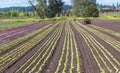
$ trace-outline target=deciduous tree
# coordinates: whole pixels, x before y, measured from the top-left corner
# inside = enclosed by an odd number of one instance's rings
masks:
[[[82,16],[83,17],[94,17],[95,15],[95,17],[99,16],[99,12],[97,8],[96,1],[97,0],[72,0],[73,4],[73,14],[78,17]],[[89,6],[90,6],[90,7],[89,8]]]

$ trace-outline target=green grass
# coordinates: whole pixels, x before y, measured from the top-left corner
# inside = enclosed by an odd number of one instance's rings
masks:
[[[16,28],[17,27],[28,25],[36,22],[48,22],[48,21],[62,21],[62,20],[68,20],[71,19],[71,18],[68,17],[55,17],[55,18],[45,18],[45,19],[39,19],[39,18],[11,18],[11,19],[0,19],[0,30],[6,30],[6,29]],[[72,18],[73,19],[73,18]]]
[[[18,27],[23,26],[34,23],[40,21],[37,19],[0,19],[0,30],[4,30]]]
[[[18,27],[30,24],[37,22],[41,22],[54,21],[61,21],[68,20],[72,20],[76,19],[77,20],[82,20],[86,18],[78,17],[56,17],[54,18],[47,18],[43,19],[35,18],[25,18],[21,19],[23,18],[19,18],[5,19],[0,19],[0,30],[4,30]],[[120,16],[118,14],[118,16],[114,14],[116,13],[108,13],[110,14],[103,13],[105,14],[100,14],[100,17],[96,18],[90,17],[86,19],[97,20],[120,20]]]
[[[4,19],[0,19],[0,30],[4,30],[18,27],[27,25],[37,22],[42,22],[55,21],[69,20],[73,20],[75,18],[69,17],[57,17],[53,18],[47,18],[43,19],[35,18],[22,18],[24,19],[18,18]]]

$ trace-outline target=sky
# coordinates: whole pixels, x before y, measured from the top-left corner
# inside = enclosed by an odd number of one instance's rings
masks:
[[[29,6],[30,4],[29,5],[28,0],[0,0],[0,8],[8,7],[19,6]],[[120,0],[97,0],[97,3],[102,4],[112,5],[113,4],[120,3]],[[67,4],[71,4],[70,0],[62,0]]]

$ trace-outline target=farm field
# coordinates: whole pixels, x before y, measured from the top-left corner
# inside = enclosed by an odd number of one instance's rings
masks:
[[[25,26],[30,24],[35,23],[39,21],[38,19],[30,18],[21,19],[15,18],[17,19],[13,18],[15,19],[10,18],[12,19],[0,19],[0,31],[4,30],[9,29],[20,27]]]
[[[0,33],[0,45],[11,41],[23,36],[33,31],[38,29],[43,26],[44,26],[49,23],[49,24],[53,22],[43,22],[45,23],[42,22],[40,23],[35,23],[28,25],[23,26],[16,28],[5,30],[1,30]],[[26,38],[24,37],[23,37],[24,39]],[[14,23],[14,25],[15,25],[15,24]]]
[[[84,26],[83,21],[68,21],[50,22],[46,22],[36,23],[24,26],[11,29],[3,30],[0,31],[0,73],[120,73],[120,21],[118,20],[94,20],[93,19],[92,24],[85,25]]]

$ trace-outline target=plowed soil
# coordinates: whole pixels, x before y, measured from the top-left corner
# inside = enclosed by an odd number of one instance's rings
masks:
[[[44,73],[120,73],[120,37],[117,36],[107,32],[108,31],[102,31],[91,27],[87,25],[81,24],[84,21],[62,21],[58,24],[55,24],[55,22],[38,23],[17,28],[7,30],[3,31],[0,32],[0,46],[20,37],[38,29],[45,26],[46,25],[51,23],[57,25],[52,29],[51,27],[55,25],[52,25],[40,32],[36,34],[24,41],[12,47],[0,54],[0,71],[2,73],[37,73],[35,72]],[[3,61],[8,59],[12,59],[12,56],[16,55],[19,51],[15,49],[19,47],[35,37],[46,30],[50,28],[51,30],[51,32],[50,32],[39,42],[33,46],[24,53],[20,53],[20,57],[14,60],[9,64],[8,65],[6,61],[4,63]],[[92,20],[92,25],[100,26],[101,27],[120,33],[120,21],[118,20]],[[11,51],[15,51],[17,53],[12,54]],[[7,64],[3,67],[1,67],[2,66],[5,64],[3,63]],[[23,46],[21,50],[25,48]],[[8,54],[12,55],[10,56],[6,55]]]

